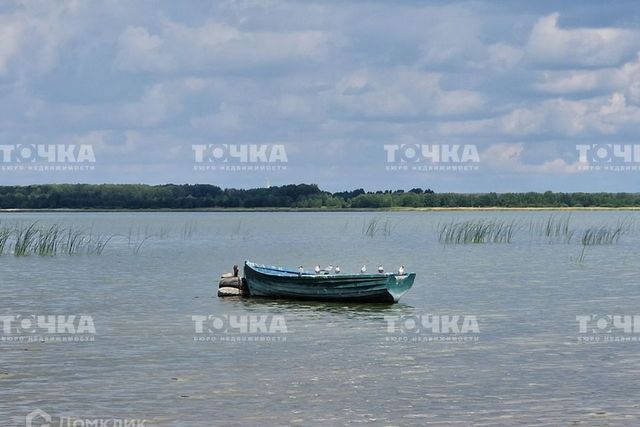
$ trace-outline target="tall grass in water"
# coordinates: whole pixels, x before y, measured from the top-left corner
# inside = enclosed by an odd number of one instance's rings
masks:
[[[156,236],[152,235],[147,235],[149,236],[145,236],[141,241],[137,242],[136,243],[133,248],[133,254],[136,255],[140,254],[141,251],[144,244],[145,243],[150,239]]]
[[[12,232],[10,228],[6,226],[3,226],[0,230],[0,256],[4,255],[5,248],[7,245],[11,236]]]
[[[181,234],[181,238],[184,240],[190,240],[195,232],[196,232],[196,227],[195,223],[191,222],[188,222],[184,224]]]
[[[388,219],[382,220],[378,218],[371,218],[368,222],[364,222],[362,228],[362,235],[368,237],[372,238],[377,235],[390,236],[392,231],[393,227]]]
[[[16,236],[16,240],[14,244],[14,256],[25,256],[29,255],[36,239],[38,231],[36,228],[37,223],[33,223],[25,228],[16,228],[15,232]]]
[[[66,235],[66,239],[62,243],[63,253],[70,255],[77,254],[84,245],[85,241],[85,237],[81,231],[70,228]]]
[[[86,254],[91,255],[101,255],[111,241],[119,239],[125,242],[132,254],[137,255],[141,253],[145,245],[152,239],[165,239],[171,237],[178,237],[177,233],[172,233],[170,228],[162,227],[156,232],[152,233],[149,226],[129,227],[128,235],[114,235],[94,233],[92,227],[87,229],[74,226],[65,227],[58,224],[48,225],[41,225],[37,221],[26,225],[1,223],[0,228],[0,255],[11,253],[19,257],[32,255],[45,256]],[[196,223],[188,222],[177,232],[183,240],[191,239],[196,230]],[[236,233],[240,233],[241,224],[239,222]]]
[[[136,246],[141,239],[145,240],[151,235],[149,225],[145,225],[144,228],[138,225],[137,228],[130,226],[128,232],[128,246]],[[160,235],[163,231],[161,229]]]
[[[541,236],[547,239],[548,243],[554,243],[560,241],[570,244],[576,230],[570,229],[571,215],[561,216],[551,215],[545,220],[532,221],[529,226],[529,232],[531,236]]]
[[[138,255],[141,251],[143,246],[146,242],[152,238],[156,237],[160,237],[162,232],[162,228],[158,234],[150,233],[150,229],[148,225],[146,225],[143,230],[139,225],[134,235],[133,227],[129,227],[128,240],[128,246],[131,250],[134,255]]]
[[[631,222],[627,220],[621,220],[614,226],[595,226],[586,229],[582,235],[581,242],[583,246],[604,245],[608,245],[618,243],[621,237],[631,230]]]
[[[578,258],[578,262],[583,262],[586,253],[586,249],[591,246],[617,244],[624,234],[628,233],[631,229],[632,224],[630,220],[625,219],[620,221],[614,226],[593,226],[584,230],[581,236],[580,242],[582,246],[581,252]]]
[[[470,220],[458,222],[454,221],[450,223],[439,226],[439,242],[446,244],[468,244],[491,243],[510,243],[519,226],[516,221],[486,220]]]
[[[57,252],[60,241],[59,237],[61,234],[61,228],[57,225],[53,225],[47,229],[39,229],[34,244],[34,252],[40,256],[54,256]]]
[[[231,234],[233,238],[238,238],[241,236],[242,230],[242,219],[240,219],[233,228],[232,230],[231,228]]]
[[[109,242],[113,239],[114,235],[107,236],[100,234],[95,236],[91,236],[86,246],[86,250],[87,254],[101,255],[104,250]]]
[[[38,226],[38,221],[25,226],[16,225],[12,228],[5,226],[0,229],[0,255],[12,252],[17,257],[28,256],[34,254],[40,256],[54,256],[60,254],[72,255],[81,253],[94,254],[101,254],[113,236],[95,235],[74,227],[64,228],[57,224],[49,226]]]

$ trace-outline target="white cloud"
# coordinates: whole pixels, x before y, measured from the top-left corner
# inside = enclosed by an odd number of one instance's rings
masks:
[[[152,35],[145,28],[139,27],[127,27],[120,36],[118,41],[119,49],[116,65],[120,68],[127,69],[134,69],[137,67],[143,67],[150,70],[164,70],[171,66],[171,56],[162,51],[163,41],[161,37]]]
[[[487,167],[491,170],[497,172],[509,172],[531,174],[531,173],[542,174],[566,174],[575,173],[579,171],[577,162],[573,163],[569,163],[562,159],[558,158],[547,160],[541,163],[536,164],[526,163],[523,158],[524,153],[526,148],[525,143],[496,143],[491,145],[481,152],[480,156],[483,167]]]
[[[23,34],[23,26],[17,21],[6,16],[0,16],[0,75],[6,73],[9,63],[19,50]]]
[[[118,69],[130,71],[183,72],[198,70],[220,71],[242,67],[249,67],[257,65],[299,60],[319,60],[327,54],[330,48],[330,36],[322,31],[290,31],[286,32],[260,31],[244,31],[224,23],[209,21],[199,27],[190,27],[170,21],[163,21],[158,34],[152,34],[147,28],[130,26],[123,31],[118,40],[118,52],[114,63]]]
[[[544,64],[569,67],[574,66],[605,66],[616,65],[628,58],[636,52],[640,46],[640,34],[636,31],[611,27],[599,28],[589,28],[563,29],[558,26],[559,13],[555,13],[539,19],[532,29],[527,46],[527,55],[532,61]]]
[[[184,161],[189,161],[189,156],[180,156],[183,151],[190,151],[191,147],[189,143],[181,138],[163,131],[149,130],[142,132],[130,129],[118,131],[100,129],[81,134],[65,136],[66,140],[81,144],[91,144],[102,169],[106,163],[113,164],[151,164],[156,163],[156,167],[163,163],[179,163],[181,158]],[[117,139],[117,143],[113,143],[112,139]]]
[[[624,93],[629,101],[633,103],[640,103],[640,55],[634,60],[626,63],[619,67],[610,67],[593,70],[576,70],[549,72],[545,72],[540,76],[539,81],[535,84],[535,88],[540,91],[555,94],[568,94],[592,91],[609,92],[615,91]]]
[[[148,89],[139,101],[126,104],[122,107],[123,116],[133,122],[140,126],[153,126],[158,125],[178,112],[181,108],[180,99],[174,96],[176,93],[172,91],[164,84],[156,84]]]
[[[507,40],[503,40],[493,43],[486,43],[485,38],[487,21],[485,17],[481,17],[481,10],[474,10],[476,6],[470,5],[451,4],[437,7],[427,7],[416,13],[421,22],[415,24],[422,26],[424,40],[420,44],[420,57],[418,64],[427,68],[462,68],[498,71],[502,72],[510,69],[517,65],[523,56],[523,49]],[[403,27],[400,31],[407,31]]]
[[[433,6],[412,2],[396,3],[327,2],[313,6],[284,2],[226,2],[193,4],[178,10],[162,1],[148,14],[148,4],[114,2],[97,5],[79,1],[43,3],[21,0],[0,10],[0,134],[6,141],[88,141],[100,147],[103,171],[114,171],[114,175],[97,173],[101,180],[127,180],[127,175],[149,181],[172,180],[177,175],[161,171],[165,162],[191,159],[192,143],[286,140],[287,150],[318,161],[300,164],[306,175],[291,174],[292,182],[330,170],[348,186],[359,185],[349,172],[360,166],[365,179],[377,174],[379,147],[393,141],[475,144],[485,149],[487,177],[493,168],[534,174],[572,172],[564,147],[573,146],[573,139],[635,140],[640,128],[640,43],[637,30],[616,28],[606,22],[624,21],[614,10],[590,28],[571,28],[561,17],[574,17],[580,5],[559,4],[562,15],[539,16],[539,6],[505,7],[480,1]],[[132,162],[148,162],[149,168],[133,176],[117,162],[118,155]],[[389,185],[402,185],[402,174],[391,176]],[[473,187],[480,173],[464,183]],[[498,141],[516,145],[487,144]]]
[[[590,135],[608,135],[621,134],[627,131],[640,129],[640,107],[628,104],[625,95],[621,93],[615,93],[608,97],[596,97],[584,100],[569,100],[560,98],[548,100],[532,106],[516,108],[509,112],[493,118],[480,120],[443,122],[438,125],[438,131],[443,135],[498,135],[516,137],[520,137],[532,135],[555,135],[561,137],[568,137]]]
[[[493,69],[504,71],[512,68],[520,61],[524,54],[522,50],[520,49],[505,43],[497,43],[488,46],[489,63]]]
[[[287,94],[278,98],[275,102],[274,108],[280,116],[284,118],[299,119],[305,119],[310,117],[314,111],[312,105],[306,97],[298,95]]]
[[[219,111],[214,114],[200,116],[194,117],[190,119],[190,124],[193,128],[207,132],[234,131],[241,129],[243,121],[242,118],[235,109],[226,104],[221,104]]]
[[[466,90],[446,90],[441,87],[439,74],[423,72],[401,68],[387,71],[359,70],[341,79],[336,86],[335,101],[338,107],[348,115],[356,118],[407,119],[413,119],[425,116],[441,116],[461,114],[476,110],[484,104],[484,97],[478,92]]]
[[[21,76],[46,73],[58,64],[61,49],[75,36],[84,29],[84,17],[91,6],[82,2],[51,2],[47,3],[26,1],[16,3],[12,11],[4,14],[0,14],[0,75],[7,75],[11,69]]]
[[[440,7],[427,7],[419,11],[424,40],[420,45],[421,63],[427,66],[451,66],[460,65],[467,66],[476,64],[486,58],[486,48],[481,39],[483,21],[479,19],[472,9],[459,5],[452,4]]]
[[[138,127],[157,126],[167,121],[174,119],[184,111],[186,101],[191,97],[210,90],[217,85],[215,80],[196,78],[183,78],[181,79],[171,80],[155,84],[146,89],[141,98],[137,101],[125,103],[119,106],[119,118],[121,123],[125,123],[132,127]]]
[[[607,84],[606,81],[608,73],[602,70],[594,71],[577,71],[550,72],[543,73],[539,82],[535,84],[535,88],[541,91],[556,94],[567,94],[594,90],[602,86]]]

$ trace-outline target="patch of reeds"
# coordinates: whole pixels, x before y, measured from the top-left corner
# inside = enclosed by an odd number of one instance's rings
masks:
[[[513,237],[519,226],[516,221],[506,221],[493,219],[489,220],[482,219],[480,220],[452,221],[451,223],[445,224],[439,226],[439,242],[446,244],[470,244],[493,243],[511,243]]]
[[[582,232],[580,242],[582,249],[577,262],[583,262],[587,248],[592,246],[617,244],[623,236],[632,229],[632,221],[626,219],[618,221],[616,225],[609,226],[605,225],[589,227]]]
[[[77,254],[84,245],[85,241],[85,237],[82,231],[77,229],[69,228],[66,234],[65,238],[62,243],[62,249],[64,254],[70,255]]]
[[[616,244],[620,239],[629,229],[627,224],[619,222],[616,226],[596,226],[587,228],[582,234],[581,243],[583,246],[604,245]]]
[[[378,235],[381,235],[386,237],[391,235],[393,227],[389,219],[372,218],[367,222],[366,220],[363,224],[362,229],[362,235],[368,237],[372,238]]]
[[[11,236],[11,232],[10,228],[6,227],[1,227],[0,230],[0,256],[3,254]]]
[[[233,238],[237,238],[241,236],[242,230],[242,226],[243,222],[241,218],[231,230],[231,235]]]
[[[37,230],[37,236],[36,234],[33,251],[40,256],[51,256],[57,253],[60,242],[60,236],[62,231],[58,225],[53,225],[48,228]]]
[[[131,226],[129,228],[127,237],[128,239],[128,246],[136,246],[141,240],[145,240],[149,236],[153,234],[150,229],[149,224],[142,227],[139,224],[137,227]],[[165,231],[161,230],[156,234],[161,235]]]
[[[25,228],[20,227],[15,229],[15,235],[14,252],[13,250],[15,256],[25,256],[30,254],[36,238],[38,231],[36,227],[37,223],[33,223]]]
[[[132,246],[132,250],[134,255],[139,255],[141,251],[144,244],[150,239],[156,236],[154,235],[150,235],[146,236],[141,240],[137,242]]]
[[[94,254],[98,255],[102,253],[113,236],[97,235],[74,227],[64,228],[57,224],[47,226],[41,225],[36,221],[26,226],[20,225],[9,226],[5,225],[0,228],[0,255],[11,253],[18,257],[33,255],[44,256],[54,256],[60,254],[72,255],[81,253]]]
[[[571,234],[570,225],[571,215],[561,216],[551,215],[545,220],[531,222],[529,228],[531,235],[537,235],[549,238],[560,237],[566,237]]]
[[[196,227],[195,223],[191,222],[186,222],[188,223],[185,223],[181,232],[181,238],[184,240],[190,240],[195,232],[196,232]]]
[[[100,234],[95,236],[92,235],[86,245],[86,250],[87,254],[101,255],[104,250],[109,242],[113,239],[114,235],[104,235]]]

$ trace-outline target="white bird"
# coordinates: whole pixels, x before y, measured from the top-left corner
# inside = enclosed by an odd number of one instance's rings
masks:
[[[383,273],[384,271],[383,266],[381,265],[378,266],[378,271],[379,273]]]
[[[325,271],[327,274],[331,274],[331,273],[333,269],[333,267],[330,263],[330,265],[326,267]]]
[[[398,272],[399,275],[404,275],[405,271],[405,268],[403,264],[399,269]]]
[[[319,265],[316,265],[314,269],[315,273],[318,274],[319,274],[321,270]]]
[[[304,269],[302,265],[300,267],[299,265],[298,271],[300,275],[302,275],[304,271]]]
[[[365,273],[366,271],[366,265],[363,265],[360,271],[361,273]]]
[[[339,272],[341,271],[339,266],[336,266],[335,269],[335,273],[337,274],[341,273]]]

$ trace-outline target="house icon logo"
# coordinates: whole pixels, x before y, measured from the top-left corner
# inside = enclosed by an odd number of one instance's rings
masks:
[[[46,412],[38,408],[37,408],[26,416],[26,427],[50,427],[50,422],[52,421],[52,417]]]

